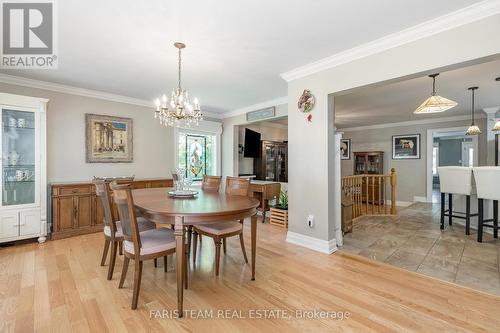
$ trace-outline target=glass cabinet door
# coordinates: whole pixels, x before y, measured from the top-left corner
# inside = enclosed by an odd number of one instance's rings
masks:
[[[275,180],[276,164],[276,149],[274,144],[268,144],[270,145],[265,145],[265,180],[269,180],[271,181]]]
[[[2,206],[7,206],[29,204],[35,203],[35,115],[33,112],[3,109],[2,110]]]

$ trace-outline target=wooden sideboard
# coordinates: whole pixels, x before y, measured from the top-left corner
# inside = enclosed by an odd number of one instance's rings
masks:
[[[57,239],[96,232],[103,231],[103,210],[100,202],[95,194],[95,187],[90,183],[55,183],[49,185],[51,204],[51,208],[49,218],[51,222],[51,239]],[[147,188],[172,187],[173,183],[172,179],[140,179],[132,182],[133,189]]]
[[[281,184],[277,182],[263,181],[255,180],[251,180],[249,192],[249,195],[257,198],[260,202],[258,209],[262,211],[263,215],[263,222],[265,222],[265,211],[269,210],[269,206],[268,201],[279,197],[281,190]]]

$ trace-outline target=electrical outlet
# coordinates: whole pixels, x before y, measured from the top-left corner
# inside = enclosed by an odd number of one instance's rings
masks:
[[[313,215],[309,215],[307,219],[308,225],[311,228],[315,227],[314,226],[314,217]]]

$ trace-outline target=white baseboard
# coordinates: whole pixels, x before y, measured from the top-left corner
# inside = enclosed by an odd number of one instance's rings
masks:
[[[286,241],[290,243],[305,247],[309,249],[328,254],[334,253],[337,249],[336,238],[328,241],[319,239],[294,232],[288,231]]]
[[[414,196],[413,201],[416,202],[428,202],[426,197],[422,196]]]

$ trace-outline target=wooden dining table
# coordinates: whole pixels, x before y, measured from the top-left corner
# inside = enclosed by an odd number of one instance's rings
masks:
[[[174,225],[174,232],[176,240],[176,264],[178,315],[183,316],[183,291],[187,277],[183,273],[184,256],[188,256],[189,250],[185,243],[185,227],[211,223],[236,221],[251,217],[251,280],[255,280],[256,239],[257,229],[257,208],[260,204],[257,199],[246,196],[232,196],[213,191],[201,191],[193,198],[184,198],[172,197],[168,193],[172,188],[149,188],[147,189],[137,189],[132,191],[133,198],[135,206],[142,216],[158,224],[167,224]]]

